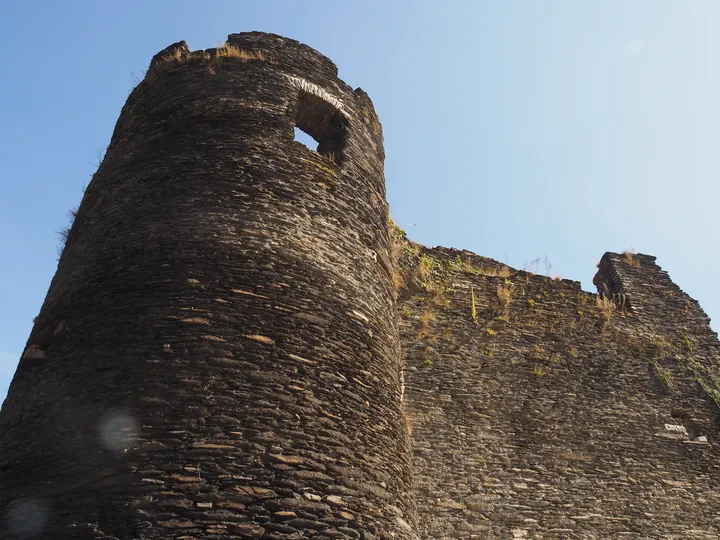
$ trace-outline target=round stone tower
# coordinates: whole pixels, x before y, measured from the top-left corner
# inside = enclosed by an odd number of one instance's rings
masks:
[[[279,36],[255,32],[230,35],[225,47],[192,53],[182,41],[155,55],[145,78],[131,94],[119,118],[105,158],[86,191],[54,277],[23,354],[0,415],[0,536],[7,538],[123,539],[190,538],[415,538],[415,518],[409,495],[409,445],[401,407],[400,361],[389,258],[388,208],[385,200],[381,127],[368,95],[339,81],[335,64],[311,48]],[[296,126],[319,142],[314,152],[293,139]]]

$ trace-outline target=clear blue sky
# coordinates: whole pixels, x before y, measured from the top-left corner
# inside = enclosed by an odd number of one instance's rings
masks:
[[[418,243],[466,248],[517,267],[547,254],[554,274],[580,281],[590,291],[596,263],[605,251],[632,249],[657,256],[659,264],[716,319],[720,319],[718,227],[717,223],[720,127],[720,3],[716,1],[478,1],[220,1],[58,1],[4,0],[0,24],[0,49],[3,53],[0,93],[0,216],[0,396],[2,400],[57,265],[58,230],[64,226],[105,149],[125,98],[157,51],[184,38],[194,50],[214,46],[230,33],[253,30],[270,31],[300,40],[323,52],[339,66],[340,76],[353,87],[361,86],[372,97],[384,127],[388,197],[393,217]]]

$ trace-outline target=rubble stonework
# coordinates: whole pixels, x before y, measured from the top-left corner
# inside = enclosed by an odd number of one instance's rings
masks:
[[[45,300],[26,345],[0,415],[0,528],[3,538],[141,539],[246,538],[280,539],[627,538],[716,538],[720,535],[717,414],[720,401],[719,344],[704,312],[646,255],[606,253],[595,280],[600,295],[582,292],[579,283],[531,274],[464,251],[418,246],[390,223],[385,195],[382,130],[369,97],[338,79],[336,65],[313,49],[281,36],[252,32],[229,35],[229,46],[194,52],[182,41],[158,53],[121,112],[107,154],[86,191]],[[296,125],[318,141],[317,153],[293,140]]]
[[[699,305],[678,288],[648,255],[607,253],[600,261],[596,284],[618,278],[631,303],[608,310],[599,302],[605,297],[581,291],[579,283],[514,270],[468,252],[418,246],[401,237],[400,338],[404,356],[405,412],[412,434],[414,489],[420,536],[425,539],[488,538],[613,538],[717,538],[720,534],[720,475],[717,416],[720,399],[720,352],[717,338]],[[499,296],[510,300],[498,316]]]

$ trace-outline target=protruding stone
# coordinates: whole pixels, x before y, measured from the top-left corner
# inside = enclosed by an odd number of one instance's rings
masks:
[[[277,518],[282,519],[291,519],[297,517],[296,513],[292,511],[276,511],[278,512],[274,512],[274,514]]]
[[[201,335],[200,338],[209,341],[213,341],[222,343],[226,343],[228,341],[218,336],[210,335]]]
[[[28,347],[23,355],[22,359],[35,360],[40,360],[46,358],[46,353],[44,349],[37,345],[32,345]]]
[[[665,430],[669,432],[675,433],[679,433],[684,435],[688,435],[686,427],[682,425],[665,424]]]
[[[185,323],[192,324],[209,325],[210,323],[209,319],[198,317],[190,317],[192,318],[187,318],[181,320]]]
[[[191,521],[171,520],[173,521],[161,521],[157,523],[162,527],[175,528],[179,528],[183,529],[188,528],[194,528],[198,526],[197,524]]]
[[[232,533],[240,535],[245,538],[261,538],[265,532],[265,529],[259,525],[252,523],[245,523],[243,524],[229,526],[228,530]]]
[[[277,494],[272,490],[264,488],[248,486],[236,486],[231,489],[237,492],[243,494],[251,496],[262,499],[275,497]]]
[[[265,344],[271,345],[275,344],[275,341],[271,338],[266,336],[254,334],[250,335],[245,335],[246,338]]]
[[[299,464],[304,462],[303,458],[299,456],[294,455],[272,454],[268,454],[268,458],[272,461],[277,463],[290,464]]]
[[[235,447],[231,445],[218,444],[214,443],[196,443],[192,446],[195,448],[209,449],[222,450],[228,450],[235,449]]]
[[[310,313],[299,312],[292,315],[295,317],[309,322],[321,326],[326,326],[331,322],[327,319]]]
[[[64,328],[64,321],[60,320],[62,321],[59,321],[53,333],[54,336],[58,336],[59,335],[63,332]]]

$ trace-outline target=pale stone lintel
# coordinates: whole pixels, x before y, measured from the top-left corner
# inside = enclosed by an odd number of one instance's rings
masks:
[[[321,99],[329,104],[349,119],[350,116],[344,107],[342,101],[335,97],[319,86],[304,79],[286,74],[285,76],[290,80],[295,87],[299,89],[315,96]]]
[[[688,435],[686,428],[684,425],[665,424],[664,426],[666,431],[668,432],[679,433],[684,435]]]

